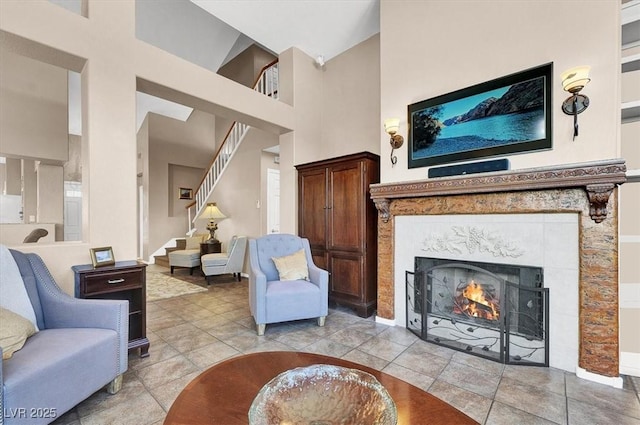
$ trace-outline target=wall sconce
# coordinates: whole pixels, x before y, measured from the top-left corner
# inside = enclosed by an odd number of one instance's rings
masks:
[[[584,111],[589,105],[589,98],[586,96],[578,93],[590,82],[589,74],[590,68],[589,66],[580,66],[566,70],[561,76],[563,88],[566,91],[573,94],[563,102],[562,107],[563,113],[574,116],[574,128],[573,141],[577,135],[578,137],[578,126],[577,115]]]
[[[397,162],[397,157],[393,155],[394,150],[400,148],[403,144],[404,139],[401,135],[397,134],[399,127],[400,120],[397,118],[389,118],[384,121],[384,126],[385,130],[390,136],[390,144],[392,148],[390,158],[392,165],[395,165]]]

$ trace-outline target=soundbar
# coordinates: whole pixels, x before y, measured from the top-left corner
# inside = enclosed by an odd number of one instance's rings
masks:
[[[480,173],[507,170],[509,169],[509,159],[495,159],[497,160],[492,160],[446,166],[436,167],[430,168],[428,171],[428,177],[431,178]]]

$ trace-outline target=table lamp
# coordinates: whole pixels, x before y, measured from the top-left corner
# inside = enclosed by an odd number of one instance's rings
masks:
[[[207,241],[207,243],[216,243],[220,242],[215,238],[215,232],[218,228],[216,220],[220,221],[221,220],[228,217],[221,212],[216,203],[208,203],[199,218],[205,218],[209,220],[206,227],[210,232],[210,237]]]

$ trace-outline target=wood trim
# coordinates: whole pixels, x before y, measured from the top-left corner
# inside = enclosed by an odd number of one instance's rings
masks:
[[[624,159],[612,159],[601,161],[497,172],[469,176],[465,175],[399,183],[371,184],[371,196],[379,212],[379,216],[385,223],[389,218],[389,199],[425,197],[485,193],[524,191],[579,187],[584,187],[591,204],[590,215],[594,221],[600,222],[606,218],[606,206],[611,192],[616,185],[623,184],[626,180],[626,167]]]

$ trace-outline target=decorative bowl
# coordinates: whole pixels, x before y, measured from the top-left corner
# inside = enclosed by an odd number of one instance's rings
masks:
[[[358,370],[332,365],[318,364],[285,371],[274,378],[261,389],[253,402],[249,411],[249,425],[344,425],[348,424],[369,425],[397,425],[397,412],[395,404],[384,387],[371,374]]]

